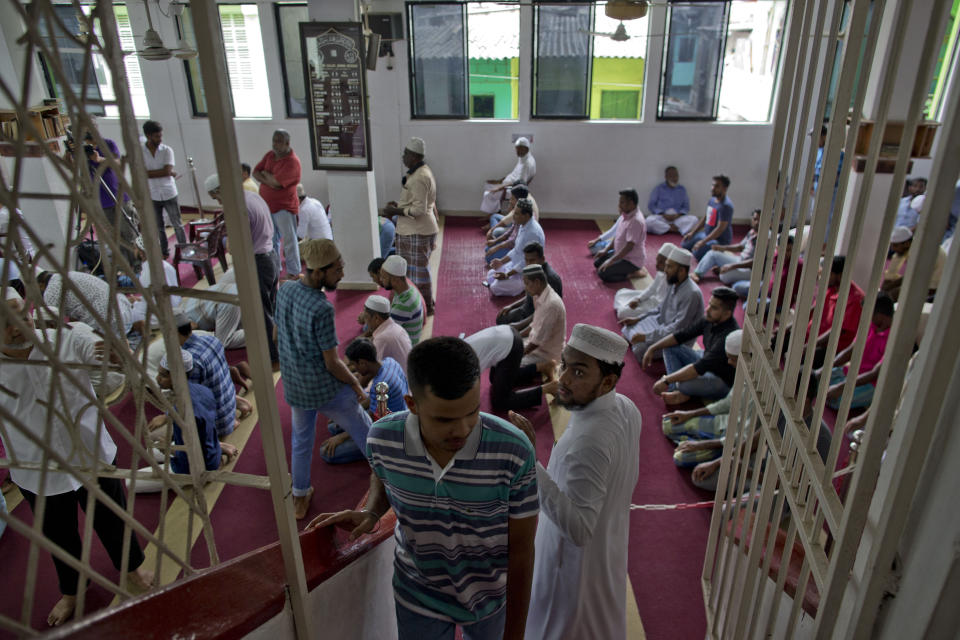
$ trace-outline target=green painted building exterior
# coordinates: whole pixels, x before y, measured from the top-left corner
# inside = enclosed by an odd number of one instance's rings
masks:
[[[593,62],[589,119],[639,119],[641,115],[645,61],[641,58],[595,58]],[[469,112],[471,118],[518,119],[519,63],[518,58],[504,59],[473,59],[469,60],[469,85],[470,93]]]

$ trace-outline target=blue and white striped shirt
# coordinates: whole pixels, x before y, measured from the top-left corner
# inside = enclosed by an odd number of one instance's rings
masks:
[[[505,603],[508,562],[508,521],[535,516],[539,510],[534,449],[524,434],[514,426],[495,416],[479,413],[478,424],[446,468],[441,470],[425,449],[417,415],[400,411],[375,422],[367,438],[367,455],[372,468],[384,484],[390,504],[397,515],[394,587],[396,600],[408,609],[425,616],[468,625],[497,613]]]

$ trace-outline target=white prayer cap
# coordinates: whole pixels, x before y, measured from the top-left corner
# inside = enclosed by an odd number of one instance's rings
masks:
[[[302,184],[298,184],[296,188],[296,190],[298,198],[303,198],[307,195],[306,194],[305,190]]]
[[[138,250],[145,251],[145,246],[143,241],[143,237],[139,234],[135,239],[134,243]]]
[[[212,174],[205,179],[204,185],[205,189],[208,193],[216,191],[220,188],[220,183],[218,174]]]
[[[394,254],[387,258],[382,265],[381,269],[393,276],[400,277],[404,277],[407,272],[407,261],[401,256]]]
[[[902,226],[898,226],[893,231],[891,237],[891,243],[900,243],[905,242],[913,237],[913,234],[909,228]]]
[[[677,248],[673,243],[667,242],[661,246],[657,254],[666,258],[670,258],[673,250]]]
[[[515,147],[523,146],[529,149],[531,145],[529,140],[525,137],[520,137],[514,143]]]
[[[924,203],[926,194],[921,194],[912,199],[910,205],[911,209],[917,212],[921,210]]]
[[[626,340],[619,334],[603,328],[580,323],[574,326],[567,344],[570,347],[597,359],[601,361],[613,364],[622,364],[629,346]]]
[[[725,350],[728,355],[737,357],[740,355],[742,346],[742,337],[743,331],[739,329],[728,334],[725,340]]]
[[[425,144],[423,139],[418,137],[411,137],[407,144],[406,143],[405,149],[422,156],[425,155]]]
[[[365,302],[365,308],[380,313],[389,313],[390,309],[390,302],[386,297],[379,295],[370,295]]]
[[[185,372],[190,372],[193,367],[193,356],[188,350],[180,349],[180,352]],[[170,370],[168,357],[166,353],[162,357],[159,367],[168,370]]]
[[[674,246],[671,250],[668,259],[681,265],[689,267],[693,258],[693,254],[687,250]]]

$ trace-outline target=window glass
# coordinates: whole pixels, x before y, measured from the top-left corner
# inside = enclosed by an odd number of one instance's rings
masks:
[[[53,32],[59,52],[59,58],[71,90],[79,95],[83,92],[85,52],[65,35],[59,27],[54,27]],[[112,101],[116,98],[111,76],[103,56],[93,53],[85,94],[88,99]],[[131,54],[124,57],[124,64],[135,115],[142,118],[150,117],[140,67],[140,59],[135,55]],[[53,10],[73,36],[87,33],[91,27],[95,35],[100,36],[99,22],[90,20],[91,7],[86,5],[80,7],[80,13],[71,5],[56,5]],[[113,5],[121,47],[125,51],[135,52],[136,47],[126,5]],[[62,91],[54,77],[48,62],[41,53],[40,58],[49,92],[54,97],[62,97]],[[89,104],[87,110],[96,115],[115,117],[119,115],[119,107],[112,105]],[[42,19],[39,28],[49,39],[51,31]]]
[[[943,116],[944,98],[950,74],[949,72],[956,63],[958,47],[957,46],[960,35],[960,28],[958,28],[957,16],[960,11],[960,0],[954,0],[936,66],[928,100],[926,104],[926,113],[928,118],[941,120]]]
[[[731,2],[727,32],[719,102],[718,119],[724,121],[766,122],[770,120],[773,96],[779,63],[787,5],[786,0],[778,0],[770,2]]]
[[[538,5],[535,9],[535,19],[533,117],[587,117],[591,75],[593,4],[580,5]]]
[[[469,73],[468,83],[471,100],[470,118],[518,119],[519,32],[520,13],[518,4],[472,3],[467,6]],[[478,102],[483,105],[481,109],[477,109]]]
[[[279,4],[276,7],[278,36],[280,41],[281,57],[284,74],[284,82],[287,117],[307,117],[306,97],[299,29],[299,23],[309,21],[307,5]]]
[[[271,118],[270,96],[257,6],[252,4],[220,4],[218,7],[229,78],[234,116],[240,118]],[[207,105],[201,77],[198,58],[184,61],[194,114],[199,116],[207,114]],[[191,46],[196,47],[196,35],[189,7],[185,7],[181,19],[184,39]]]
[[[648,19],[645,17],[622,22],[606,16],[604,12],[605,3],[598,3],[595,11],[590,103],[590,119],[637,119],[641,117],[648,30]],[[629,39],[621,40],[624,34]]]
[[[667,45],[664,60],[658,117],[662,119],[715,119],[717,110],[718,86],[721,57],[724,46],[728,3],[706,2],[691,2],[669,5]]]
[[[408,17],[410,37],[411,100],[413,117],[436,117],[467,118],[467,61],[465,29],[465,6],[460,4],[415,4],[408,5]]]

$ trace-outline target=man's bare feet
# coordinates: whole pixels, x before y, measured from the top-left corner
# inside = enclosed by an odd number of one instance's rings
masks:
[[[222,441],[220,444],[222,456],[221,457],[221,468],[224,467],[238,457],[240,451],[236,446]]]
[[[300,520],[306,517],[311,505],[312,497],[314,493],[314,488],[310,487],[306,495],[302,496],[294,496],[293,500],[295,512],[295,519]]]
[[[53,626],[59,626],[70,620],[73,616],[76,604],[76,596],[68,596],[64,595],[55,605],[48,615],[47,620],[48,625]]]
[[[155,576],[153,572],[145,568],[144,563],[134,571],[128,573],[127,579],[130,589],[137,593],[148,591],[152,589]]]
[[[690,400],[690,396],[678,391],[661,392],[661,397],[667,405],[675,405],[682,404]]]
[[[237,396],[236,399],[236,407],[239,412],[239,420],[242,420],[250,416],[253,410],[252,404],[244,398]]]
[[[700,282],[700,276],[694,272],[691,272],[689,275],[690,279],[699,284]]]
[[[543,384],[541,388],[543,393],[550,394],[556,397],[559,386],[559,380],[552,380],[544,384]]]
[[[548,382],[553,381],[557,379],[556,369],[558,364],[556,360],[550,360],[545,362],[537,363],[536,370],[545,377]]]

